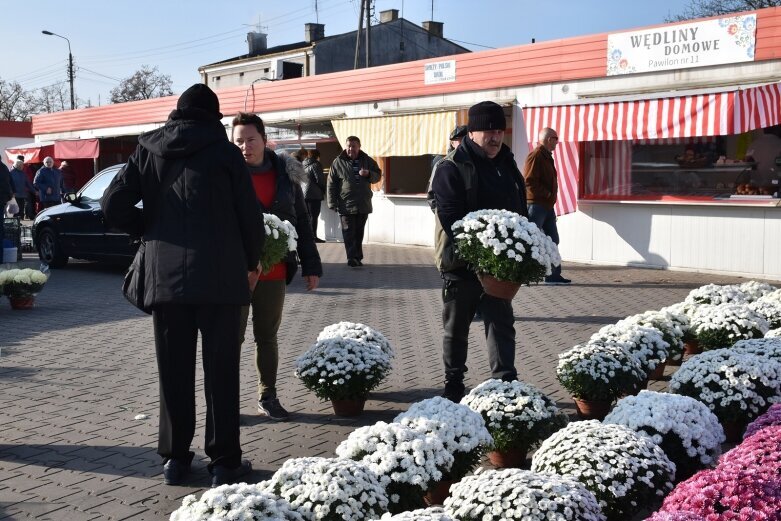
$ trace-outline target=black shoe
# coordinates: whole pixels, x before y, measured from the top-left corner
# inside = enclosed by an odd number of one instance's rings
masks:
[[[449,382],[445,384],[445,389],[441,396],[455,403],[459,403],[463,397],[465,393],[465,386],[461,383],[453,383]]]
[[[190,471],[190,462],[177,459],[170,459],[164,464],[163,468],[164,484],[174,486],[182,484]]]
[[[223,485],[236,483],[242,477],[250,473],[252,469],[251,461],[244,459],[239,466],[232,468],[228,468],[221,465],[215,465],[210,472],[212,476],[211,487],[214,488]]]
[[[356,259],[348,259],[347,264],[350,267],[356,267],[360,266],[360,262]]]
[[[560,275],[545,277],[545,284],[552,285],[563,285],[570,284],[572,281],[569,279],[565,278]]]
[[[258,400],[258,413],[276,421],[287,421],[289,418],[289,413],[281,404],[277,398],[262,400]]]
[[[363,264],[361,259],[356,259],[356,260],[358,264],[358,266],[362,266],[365,264]]]
[[[314,241],[316,243],[326,243],[326,241],[322,239],[318,238],[315,238]]]

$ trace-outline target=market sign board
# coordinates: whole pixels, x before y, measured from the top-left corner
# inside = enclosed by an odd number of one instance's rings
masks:
[[[455,60],[428,63],[424,65],[424,81],[426,85],[430,84],[434,84],[452,82],[456,81],[456,64]]]
[[[626,32],[608,35],[607,68],[607,76],[649,72],[753,61],[755,52],[756,14],[715,19],[701,22],[659,27],[640,31]]]

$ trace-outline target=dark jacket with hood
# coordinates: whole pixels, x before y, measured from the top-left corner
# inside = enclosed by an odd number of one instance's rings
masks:
[[[220,121],[197,107],[173,111],[165,127],[140,135],[137,149],[106,190],[102,202],[106,220],[113,226],[134,236],[142,236],[146,244],[145,269],[145,305],[166,304],[201,304],[246,305],[251,301],[246,273],[257,266],[265,234],[262,217],[244,159],[239,149],[230,142]],[[143,211],[134,206],[143,200]],[[161,198],[162,185],[168,186]]]
[[[467,136],[457,148],[449,153],[436,167],[431,183],[436,203],[435,240],[435,258],[438,269],[449,277],[469,276],[469,271],[465,263],[455,255],[452,225],[470,212],[485,209],[498,209],[511,211],[528,218],[528,212],[525,183],[509,147],[503,145],[495,158],[489,159],[480,147]]]
[[[302,163],[287,154],[277,154],[267,148],[264,153],[266,158],[271,161],[277,174],[277,182],[273,204],[264,211],[272,213],[281,219],[289,221],[295,228],[298,236],[297,243],[297,252],[300,259],[302,270],[302,276],[322,276],[322,269],[321,260],[314,239],[308,211],[300,185],[306,177]],[[288,266],[288,282],[292,279],[291,262],[295,262],[296,252],[290,252],[287,260]]]
[[[307,178],[303,184],[305,185],[304,196],[305,200],[317,200],[322,201],[325,197],[326,185],[326,181],[322,165],[319,160],[308,156],[303,162],[304,171],[306,172]]]
[[[359,176],[358,180],[353,173],[352,160],[343,149],[337,158],[333,161],[327,183],[327,206],[341,215],[360,214],[372,214],[372,195],[371,184],[379,182],[381,178],[381,170],[375,161],[361,150],[357,159],[361,167],[369,170],[370,174],[367,178]]]

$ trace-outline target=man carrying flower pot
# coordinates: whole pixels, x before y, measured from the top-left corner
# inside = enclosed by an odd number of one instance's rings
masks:
[[[483,209],[505,209],[528,217],[524,180],[509,148],[503,142],[506,121],[503,108],[494,102],[484,101],[469,108],[468,134],[456,149],[448,153],[435,170],[431,186],[436,201],[435,240],[435,259],[443,280],[443,358],[445,369],[445,388],[443,396],[456,402],[463,398],[470,323],[479,304],[483,316],[492,378],[508,381],[516,380],[514,315],[511,302],[485,294],[475,272],[455,254],[452,224],[470,212]]]
[[[300,184],[306,177],[303,165],[293,157],[280,155],[267,148],[265,127],[261,118],[255,114],[239,113],[233,120],[232,140],[241,150],[250,171],[255,195],[265,211],[291,223],[295,228],[298,236],[297,249],[308,291],[317,289],[322,273],[321,261],[316,245],[307,207]],[[277,421],[286,421],[290,414],[281,404],[277,395],[276,382],[278,363],[278,344],[277,333],[281,323],[287,283],[291,282],[297,269],[295,252],[291,252],[286,262],[281,262],[270,268],[268,272],[260,274],[251,298],[253,331],[256,345],[255,358],[258,377],[258,413]],[[240,326],[240,336],[243,341],[249,314],[249,306],[242,308],[242,322]]]

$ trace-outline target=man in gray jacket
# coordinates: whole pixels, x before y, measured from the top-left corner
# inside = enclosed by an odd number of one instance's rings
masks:
[[[348,266],[353,267],[362,266],[363,253],[362,245],[367,217],[372,211],[371,199],[372,195],[371,184],[379,182],[381,175],[381,170],[375,161],[361,150],[361,143],[357,136],[349,136],[346,141],[346,149],[333,161],[327,184],[327,206],[339,214]]]
[[[239,149],[227,140],[216,94],[204,84],[197,84],[184,91],[164,127],[140,135],[138,147],[104,193],[102,205],[108,224],[144,240],[144,306],[152,310],[160,389],[160,410],[158,452],[163,458],[164,483],[171,485],[181,484],[189,473],[193,452],[189,451],[195,430],[195,370],[198,332],[201,336],[206,404],[205,445],[213,487],[236,481],[252,469],[249,460],[242,460],[239,429],[239,379],[241,306],[250,304],[248,273],[256,268],[264,241],[264,224],[245,162]],[[143,200],[143,211],[135,206]]]

